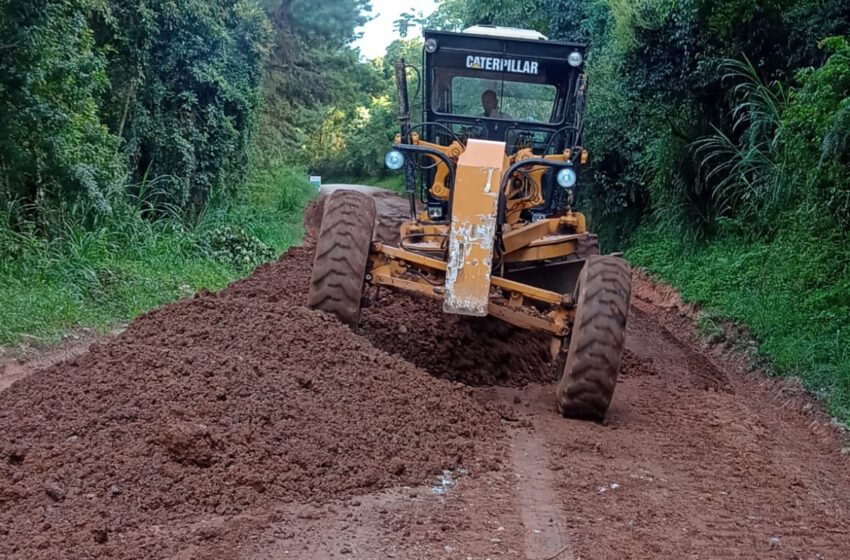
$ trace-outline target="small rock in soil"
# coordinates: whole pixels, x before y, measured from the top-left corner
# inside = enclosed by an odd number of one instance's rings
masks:
[[[45,486],[45,493],[54,501],[58,502],[64,500],[66,496],[66,490],[57,483],[47,483]]]

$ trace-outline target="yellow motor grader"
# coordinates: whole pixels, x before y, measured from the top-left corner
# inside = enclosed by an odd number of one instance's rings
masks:
[[[549,41],[535,32],[478,25],[461,33],[425,31],[422,70],[422,123],[411,125],[405,62],[398,59],[395,66],[401,130],[385,160],[390,169],[403,170],[411,218],[401,225],[398,247],[374,241],[375,207],[373,198],[357,191],[337,190],[328,197],[317,242],[308,305],[330,313],[356,329],[364,294],[374,287],[384,287],[442,300],[444,313],[482,317],[486,315],[551,336],[553,356],[566,354],[563,374],[556,388],[560,412],[568,417],[602,420],[612,398],[623,349],[631,286],[629,265],[615,255],[600,255],[597,237],[588,232],[585,216],[575,210],[580,170],[589,156],[581,144],[585,102],[584,45]]]

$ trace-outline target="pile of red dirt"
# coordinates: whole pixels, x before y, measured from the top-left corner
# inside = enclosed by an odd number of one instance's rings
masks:
[[[438,472],[463,466],[473,473],[498,468],[502,450],[495,440],[501,432],[499,415],[476,401],[467,387],[431,376],[407,362],[383,352],[330,317],[301,307],[311,259],[309,249],[294,249],[275,263],[258,268],[255,275],[217,294],[206,292],[139,317],[122,335],[82,356],[20,380],[0,396],[0,558],[86,557],[149,558],[171,555],[194,537],[192,526],[203,515],[231,516],[268,503],[317,501],[346,497],[384,487],[426,483]]]
[[[547,340],[494,320],[451,317],[442,313],[439,302],[385,291],[364,314],[358,335],[327,315],[304,308],[312,263],[312,247],[322,206],[314,202],[305,212],[306,246],[292,250],[217,294],[202,291],[194,299],[180,301],[140,317],[121,335],[81,356],[21,379],[0,396],[0,558],[151,558],[172,555],[194,539],[206,539],[199,525],[210,516],[229,517],[270,504],[340,499],[390,486],[423,484],[442,470],[464,467],[474,473],[499,468],[502,456],[500,411],[475,400],[466,384],[512,384],[553,379],[557,372],[549,360]]]
[[[363,311],[359,332],[377,347],[397,355],[436,376],[475,386],[503,385],[518,386],[533,382],[554,382],[560,373],[558,362],[552,360],[549,337],[517,328],[492,317],[476,318],[444,314],[439,301],[383,290],[373,306]]]

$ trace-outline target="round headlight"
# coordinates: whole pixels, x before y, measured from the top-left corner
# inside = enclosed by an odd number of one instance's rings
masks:
[[[583,62],[583,57],[581,53],[576,50],[568,55],[568,62],[572,67],[576,67],[580,66]]]
[[[385,163],[387,168],[393,170],[398,170],[403,166],[404,162],[404,156],[400,151],[396,150],[392,150],[386,154],[385,159]]]
[[[439,45],[436,39],[432,38],[425,41],[424,47],[426,52],[430,54],[434,53],[439,49]]]
[[[576,185],[577,180],[577,176],[575,171],[571,168],[563,168],[558,172],[557,177],[557,181],[560,186],[564,188],[570,188]]]

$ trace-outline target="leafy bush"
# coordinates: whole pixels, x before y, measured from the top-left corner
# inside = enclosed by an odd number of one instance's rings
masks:
[[[750,61],[725,60],[720,68],[725,72],[723,80],[729,83],[734,104],[732,109],[733,121],[728,134],[716,128],[714,134],[698,139],[693,143],[694,153],[700,161],[700,167],[705,183],[712,186],[711,197],[718,202],[718,214],[715,219],[735,220],[741,226],[738,233],[754,235],[774,232],[781,222],[778,216],[788,209],[791,199],[789,170],[787,164],[784,128],[781,123],[787,102],[787,94],[781,83],[775,81],[765,85]]]
[[[783,114],[782,126],[787,130],[785,142],[788,148],[789,168],[794,171],[793,180],[801,199],[816,207],[824,207],[830,215],[845,231],[850,229],[850,47],[845,37],[833,37],[820,43],[831,56],[821,68],[805,68],[796,75],[801,86],[791,91],[787,107]]]
[[[19,198],[43,206],[63,197],[86,206],[95,212],[109,213],[111,195],[119,183],[121,169],[115,153],[118,144],[101,117],[101,97],[109,86],[106,72],[107,60],[87,22],[87,13],[102,14],[105,8],[102,3],[91,0],[43,0],[36,2],[0,2],[0,202]],[[31,204],[27,210],[34,214],[40,208]],[[39,216],[35,216],[40,227],[45,227]]]
[[[231,265],[238,269],[247,269],[252,268],[263,262],[274,259],[276,255],[275,250],[255,237],[247,234],[242,228],[231,226],[223,226],[206,233],[199,239],[199,247],[202,252],[212,257],[219,262]]]
[[[672,3],[654,0],[626,3],[613,0],[588,4],[586,30],[594,42],[588,69],[590,75],[588,136],[596,178],[603,179],[594,191],[593,214],[621,223],[636,212],[649,212],[668,229],[688,238],[708,239],[732,218],[757,235],[770,235],[780,210],[789,208],[789,183],[783,174],[782,115],[788,93],[788,81],[801,66],[818,65],[825,59],[812,38],[850,29],[850,11],[837,2],[686,1]]]
[[[30,234],[17,232],[0,225],[0,261],[18,259],[27,254],[38,250],[42,245],[42,241],[38,238]]]
[[[418,39],[397,40],[390,44],[384,57],[367,67],[370,73],[357,97],[327,107],[319,126],[306,138],[304,152],[310,156],[309,167],[321,175],[338,179],[342,178],[380,180],[386,177],[384,158],[398,132],[398,110],[394,71],[395,60],[402,57],[408,65],[418,68],[421,64],[422,42]],[[407,72],[411,118],[414,123],[420,122],[422,108],[420,74],[411,69]]]
[[[271,40],[271,31],[264,12],[250,0],[193,0],[176,3],[159,0],[148,6],[146,2],[112,3],[109,16],[97,27],[113,51],[108,70],[114,84],[109,97],[111,126],[122,137],[135,182],[147,173],[153,178],[160,178],[163,201],[173,204],[188,212],[200,212],[213,190],[235,190],[244,180],[260,103],[265,60]]]

